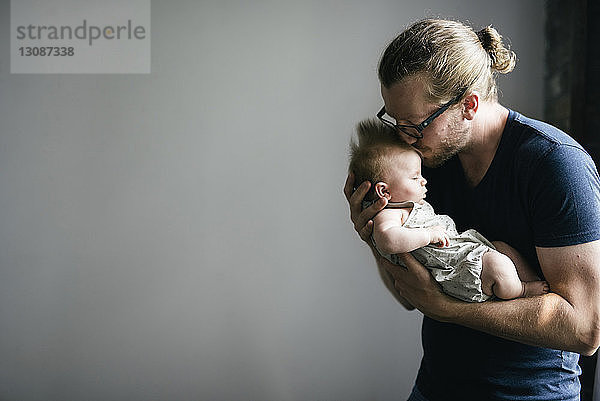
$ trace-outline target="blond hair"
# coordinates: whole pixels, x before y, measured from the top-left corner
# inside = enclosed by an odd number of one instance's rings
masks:
[[[483,99],[497,101],[496,74],[501,73],[505,74],[513,70],[516,63],[516,55],[503,43],[501,35],[490,25],[476,32],[470,27],[456,21],[436,19],[425,19],[412,24],[388,45],[381,58],[378,70],[379,79],[383,86],[387,88],[407,77],[423,74],[426,79],[424,80],[427,100],[433,103],[444,103],[464,92],[477,90]]]
[[[370,200],[374,199],[374,186],[377,182],[385,180],[385,175],[392,158],[400,153],[407,152],[413,152],[421,156],[417,150],[409,145],[400,138],[395,130],[375,119],[366,119],[361,121],[357,124],[356,131],[357,141],[352,138],[350,144],[349,171],[353,173],[355,177],[355,183],[357,186],[366,181],[370,181],[372,185],[364,200]]]

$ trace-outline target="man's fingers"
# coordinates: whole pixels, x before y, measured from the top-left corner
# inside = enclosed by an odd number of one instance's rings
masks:
[[[353,173],[349,173],[344,186],[344,193],[349,203],[350,209],[350,216],[356,230],[359,235],[364,241],[368,241],[373,229],[373,225],[372,218],[387,205],[387,199],[383,198],[380,199],[372,205],[363,210],[362,203],[372,184],[368,181],[363,181],[355,191],[354,188],[354,177]]]
[[[365,226],[361,229],[359,231],[359,235],[363,241],[368,242],[372,233],[373,228],[373,224],[374,224],[372,220],[369,220]]]
[[[359,185],[354,192],[353,191],[348,199],[350,205],[351,211],[353,214],[358,212],[359,214],[362,209],[362,202],[364,198],[368,192],[371,184],[368,180]]]
[[[395,278],[399,278],[407,273],[420,273],[424,270],[429,274],[422,264],[410,253],[404,253],[398,255],[403,265],[396,265],[391,263],[383,258],[381,262],[383,267],[392,274]]]
[[[362,235],[361,232],[364,226],[380,211],[386,207],[387,203],[387,199],[381,198],[372,205],[365,209],[361,211],[359,210],[358,214],[351,216],[353,221],[355,225],[355,229]],[[370,230],[369,233],[370,236]]]
[[[419,276],[425,277],[429,277],[430,275],[429,271],[410,253],[405,253],[403,258],[403,262],[406,267],[406,271],[412,274]]]
[[[353,192],[354,183],[355,179],[354,174],[350,172],[347,177],[345,182],[344,189],[345,190],[343,190],[347,200],[350,201],[350,198]]]

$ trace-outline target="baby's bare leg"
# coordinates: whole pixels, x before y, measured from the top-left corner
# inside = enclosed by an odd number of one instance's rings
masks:
[[[533,281],[539,281],[540,278],[522,255],[515,249],[511,246],[504,242],[500,241],[493,241],[492,243],[497,251],[509,257],[515,266],[519,277],[521,280],[526,282]]]
[[[544,281],[540,281],[522,282],[517,273],[515,265],[509,257],[491,249],[482,256],[482,271],[481,276],[483,292],[487,295],[495,295],[499,298],[504,299],[511,299],[521,297],[537,295],[541,295],[549,291],[548,284]]]

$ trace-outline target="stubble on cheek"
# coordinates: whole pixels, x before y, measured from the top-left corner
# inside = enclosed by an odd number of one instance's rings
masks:
[[[468,135],[468,130],[463,127],[459,127],[456,122],[451,122],[448,126],[445,133],[440,140],[439,145],[434,148],[428,148],[423,150],[424,158],[423,163],[426,167],[433,168],[439,167],[466,147]]]

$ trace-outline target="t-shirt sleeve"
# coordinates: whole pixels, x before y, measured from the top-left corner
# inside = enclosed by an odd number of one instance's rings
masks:
[[[554,247],[580,244],[600,239],[600,181],[596,167],[590,156],[584,150],[572,145],[560,144],[542,156],[536,168],[532,169],[528,182],[531,188],[529,199],[535,247]]]

